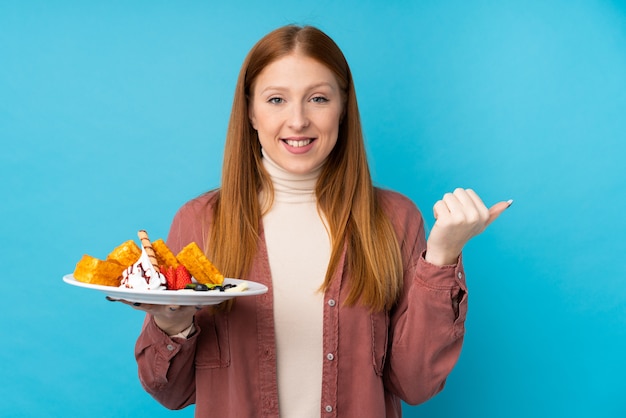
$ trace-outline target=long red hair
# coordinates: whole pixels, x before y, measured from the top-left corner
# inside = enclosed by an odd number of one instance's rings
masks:
[[[328,221],[331,238],[331,256],[322,290],[327,288],[340,259],[345,244],[347,244],[346,265],[350,272],[350,290],[345,303],[349,305],[359,302],[375,310],[389,309],[397,299],[401,291],[403,271],[400,248],[391,223],[382,210],[369,171],[352,75],[344,55],[332,39],[317,28],[289,25],[275,30],[264,37],[251,49],[242,66],[237,83],[225,146],[221,186],[214,200],[214,220],[209,233],[207,253],[219,269],[228,277],[242,277],[250,268],[257,249],[262,211],[258,197],[260,190],[273,190],[271,181],[262,165],[261,150],[257,135],[248,118],[249,97],[255,79],[268,64],[297,50],[327,66],[335,75],[345,98],[344,114],[340,124],[338,141],[324,165],[316,187],[318,207]]]

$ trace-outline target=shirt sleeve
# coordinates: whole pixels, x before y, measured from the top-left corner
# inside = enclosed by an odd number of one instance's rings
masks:
[[[404,290],[396,306],[390,313],[389,344],[384,376],[387,389],[396,394],[408,404],[418,404],[428,400],[443,389],[446,379],[458,360],[463,342],[465,321],[467,310],[467,291],[461,255],[453,266],[437,266],[429,263],[424,259],[426,246],[425,233],[421,216],[416,208],[407,212],[400,223],[402,234],[401,244],[404,263]]]
[[[159,402],[169,409],[181,409],[195,402],[195,375],[194,362],[196,342],[200,330],[196,325],[196,333],[187,339],[171,337],[166,334],[156,325],[152,316],[147,314],[142,331],[136,343],[135,350],[135,355],[138,366],[138,372],[140,381],[145,390]]]

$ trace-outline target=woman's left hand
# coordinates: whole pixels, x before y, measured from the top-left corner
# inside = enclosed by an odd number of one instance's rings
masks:
[[[446,193],[443,198],[436,203],[433,208],[436,221],[427,240],[426,261],[439,266],[455,264],[464,246],[470,239],[479,234],[505,210],[511,205],[512,200],[499,202],[488,209],[477,194],[473,190],[457,188],[453,193]]]

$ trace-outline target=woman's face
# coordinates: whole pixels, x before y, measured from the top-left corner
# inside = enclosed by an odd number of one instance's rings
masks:
[[[305,174],[322,165],[337,142],[339,125],[343,110],[343,97],[334,74],[324,65],[309,57],[293,53],[270,63],[257,77],[253,84],[249,107],[249,118],[258,135],[262,147],[272,160],[282,168],[294,174]]]

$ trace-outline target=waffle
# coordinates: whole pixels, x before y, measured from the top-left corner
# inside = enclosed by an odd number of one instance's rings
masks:
[[[180,251],[176,257],[187,269],[199,283],[208,284],[222,284],[224,277],[204,254],[195,242],[191,242]]]
[[[180,264],[180,263],[175,256],[167,246],[165,242],[161,238],[151,243],[154,250],[159,266],[161,266],[161,272],[165,268],[172,267],[177,268]]]
[[[112,260],[101,260],[85,254],[77,264],[73,276],[78,281],[96,285],[115,286],[119,286],[122,273],[126,267],[126,266]]]
[[[141,254],[141,250],[133,240],[129,240],[116,247],[107,257],[107,261],[114,261],[124,266],[129,266],[134,263],[140,258]]]

